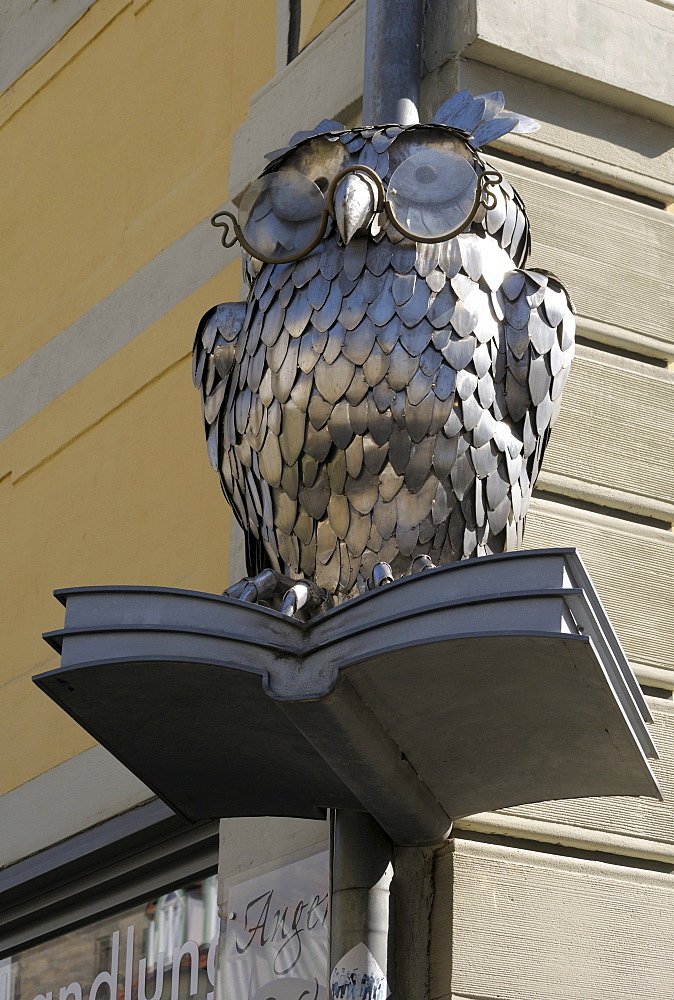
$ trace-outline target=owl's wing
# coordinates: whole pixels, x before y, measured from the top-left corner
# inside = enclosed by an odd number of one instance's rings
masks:
[[[239,337],[243,329],[247,306],[244,301],[218,305],[210,309],[202,318],[198,326],[193,347],[193,378],[196,388],[200,387],[209,461],[219,475],[223,491],[245,535],[246,563],[250,574],[258,573],[269,564],[259,539],[260,529],[254,504],[246,503],[247,488],[245,471],[226,440],[228,426],[233,415],[237,391],[237,360],[244,338]]]
[[[522,422],[523,449],[530,490],[534,485],[540,469],[552,426],[561,408],[561,395],[568,376],[575,345],[575,322],[573,305],[563,285],[554,275],[543,270],[519,269],[507,274],[502,282],[500,299],[504,315],[505,362],[503,401],[508,415],[514,423]]]

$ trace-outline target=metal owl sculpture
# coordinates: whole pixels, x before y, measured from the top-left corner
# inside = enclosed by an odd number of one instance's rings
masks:
[[[531,245],[524,204],[510,184],[481,158],[478,148],[510,131],[533,132],[539,123],[505,111],[502,93],[474,97],[464,90],[442,105],[431,124],[346,128],[332,120],[292,137],[289,147],[268,155],[272,162],[244,194],[237,217],[221,212],[212,221],[224,227],[223,244],[240,241],[249,288],[248,301],[218,305],[201,319],[194,344],[194,380],[201,389],[209,458],[245,535],[248,578],[225,592],[305,618],[374,586],[437,564],[516,549],[521,546],[525,517],[574,352],[574,311],[564,287],[550,272],[524,267]]]

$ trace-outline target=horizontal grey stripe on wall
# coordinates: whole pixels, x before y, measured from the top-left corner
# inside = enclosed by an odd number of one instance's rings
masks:
[[[0,827],[3,831],[0,843],[0,869],[106,820],[153,798],[154,794],[101,746],[96,745],[0,796]]]
[[[33,64],[56,44],[59,40],[92,5],[94,0],[36,0],[14,0],[2,6],[2,31],[0,35],[0,92],[4,91]]]
[[[452,1000],[526,997],[549,1000],[633,1000],[670,1000],[674,993],[674,973],[671,960],[674,920],[674,897],[670,873],[604,863],[599,860],[561,856],[494,844],[456,839],[452,849],[445,849],[436,859],[431,946],[431,997],[435,1000]]]
[[[0,381],[0,441],[7,437],[56,398],[71,388],[178,305],[187,297],[219,273],[238,256],[238,249],[224,250],[207,218],[158,254],[155,258],[76,321],[49,341]],[[191,346],[191,331],[185,330],[186,354]]]

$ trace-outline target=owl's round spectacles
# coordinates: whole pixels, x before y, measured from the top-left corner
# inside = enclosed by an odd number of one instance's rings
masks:
[[[436,243],[451,239],[470,224],[481,205],[487,210],[496,206],[496,197],[492,188],[501,182],[502,176],[495,170],[479,170],[464,157],[447,150],[426,149],[411,155],[394,170],[386,190],[379,175],[368,166],[357,164],[346,167],[335,176],[324,193],[316,182],[297,170],[282,169],[258,178],[247,190],[240,205],[238,218],[228,211],[217,212],[211,219],[212,225],[223,228],[222,244],[229,248],[238,241],[251,256],[266,263],[285,263],[298,260],[310,254],[324,237],[330,219],[335,217],[335,196],[339,183],[351,173],[363,176],[371,183],[374,203],[372,217],[384,213],[389,222],[405,237],[415,242]]]

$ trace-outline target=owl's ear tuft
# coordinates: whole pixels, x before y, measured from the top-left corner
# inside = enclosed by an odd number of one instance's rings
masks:
[[[541,128],[541,124],[534,119],[517,113],[515,113],[515,116],[518,120],[518,124],[513,128],[513,132],[521,134],[533,133]]]
[[[312,129],[307,131],[299,131],[294,134],[289,141],[289,146],[294,147],[304,140],[316,135],[334,132],[340,132],[345,131],[345,126],[337,121],[324,119]]]
[[[287,146],[277,149],[265,154],[265,159],[272,161],[276,160],[307,139],[319,135],[337,133],[346,131],[345,126],[337,121],[333,120],[324,119],[311,130],[301,131],[296,132],[291,138]]]
[[[516,113],[507,113],[503,111],[505,100],[502,92],[496,91],[481,95],[475,98],[465,89],[454,95],[439,108],[434,117],[434,122],[465,132],[471,136],[470,143],[475,149],[509,132],[528,133],[536,131],[541,126],[535,120]]]
[[[471,147],[478,148],[512,131],[516,131],[516,127],[519,123],[519,117],[511,114],[503,114],[487,121],[481,122],[473,132],[470,142]]]
[[[264,158],[268,160],[273,161],[279,158],[289,152],[292,147],[286,146],[287,147],[282,147],[264,154]]]
[[[473,98],[471,93],[467,90],[461,90],[455,94],[440,106],[433,118],[434,122],[452,127],[454,123],[455,118],[460,115],[463,109],[472,104]]]

